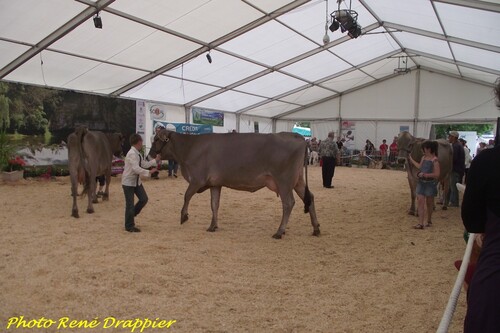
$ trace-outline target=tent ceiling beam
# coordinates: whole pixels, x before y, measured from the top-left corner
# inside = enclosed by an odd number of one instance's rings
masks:
[[[162,67],[155,71],[128,84],[112,93],[113,96],[118,96],[135,87],[149,80],[190,60],[209,50],[217,47],[249,31],[270,21],[283,14],[308,2],[310,0],[297,0],[282,7],[278,9],[266,16],[264,16],[232,32],[221,37],[210,43],[209,42],[210,47],[205,46],[190,53]]]
[[[288,60],[275,66],[269,66],[251,61],[256,64],[266,67],[268,69],[234,83],[227,87],[221,89],[200,97],[186,104],[186,106],[191,107],[217,95],[237,87],[269,73],[275,71],[280,73],[303,81],[309,84],[313,84],[313,83],[292,74],[279,70],[289,65],[304,59],[325,50],[325,48],[329,48],[339,44],[350,40],[349,36],[345,36],[324,46],[319,47],[304,53]],[[377,22],[367,27],[366,31],[374,30],[380,26]],[[236,54],[234,54],[221,50],[226,53],[241,59],[247,60]],[[330,88],[321,87],[336,93],[336,91]],[[348,62],[334,54],[336,56],[340,59],[348,63]]]
[[[76,28],[82,23],[92,17],[96,12],[105,8],[116,0],[99,0],[90,7],[87,8],[50,34],[14,60],[0,70],[0,79],[2,79],[30,59],[41,52]]]
[[[387,28],[398,30],[427,37],[450,42],[463,45],[481,49],[494,52],[500,53],[500,47],[492,45],[480,43],[481,42],[472,41],[450,36],[443,36],[442,34],[436,33],[429,31],[411,27],[403,25],[390,22],[384,22],[383,26]]]
[[[461,6],[466,7],[494,12],[500,13],[500,5],[498,4],[482,1],[460,0],[430,0],[433,2],[445,3],[448,4]]]
[[[281,101],[280,99],[292,94],[296,93],[313,86],[313,84],[308,84],[304,86],[302,86],[287,92],[279,95],[272,98],[269,98],[265,100],[260,102],[244,108],[237,111],[236,114],[240,114],[244,113],[261,106],[271,102],[276,101],[294,105],[301,106],[303,105],[286,101]]]
[[[444,62],[451,64],[455,64],[472,69],[488,73],[495,75],[500,76],[500,70],[496,70],[475,65],[472,64],[459,61],[454,62],[454,61],[448,58],[443,57],[411,49],[406,49],[407,53],[414,55],[417,55]],[[487,84],[487,82],[483,83]]]

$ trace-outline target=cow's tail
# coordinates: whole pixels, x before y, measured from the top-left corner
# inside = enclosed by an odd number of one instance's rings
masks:
[[[311,192],[309,191],[308,182],[308,160],[307,147],[306,145],[304,162],[305,172],[305,186],[304,201],[304,213],[309,213],[309,209],[311,205],[312,201]]]
[[[84,138],[88,131],[89,130],[85,127],[81,126],[82,127],[78,127],[75,131],[77,138],[78,145],[79,163],[78,169],[83,170],[85,175],[83,183],[83,189],[81,195],[82,197],[87,194],[88,190],[89,190],[90,184],[89,172],[86,167],[86,156],[84,152],[83,146],[83,142]]]

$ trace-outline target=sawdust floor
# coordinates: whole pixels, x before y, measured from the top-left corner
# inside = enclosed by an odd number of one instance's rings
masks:
[[[9,318],[22,315],[29,319],[42,317],[56,319],[66,316],[79,320],[103,319],[111,315],[119,319],[143,318],[177,320],[168,331],[180,332],[434,332],[438,325],[457,274],[452,262],[462,257],[465,247],[462,222],[457,208],[434,212],[434,227],[424,230],[411,229],[418,221],[405,213],[410,202],[405,173],[400,171],[348,168],[337,168],[333,189],[322,189],[320,167],[311,167],[309,171],[310,189],[314,193],[321,230],[320,238],[311,236],[312,228],[298,197],[284,240],[270,238],[278,227],[281,215],[281,203],[275,194],[265,189],[252,193],[223,189],[219,217],[219,230],[214,233],[205,232],[211,218],[209,191],[195,196],[190,204],[190,221],[180,226],[180,212],[187,183],[182,179],[167,178],[163,171],[160,180],[148,180],[144,182],[150,201],[137,220],[141,233],[132,234],[123,231],[124,201],[119,177],[112,179],[110,201],[97,204],[93,215],[85,213],[86,201],[78,199],[81,219],[71,218],[70,178],[64,177],[51,181],[24,180],[16,184],[0,184],[0,331],[4,331]],[[465,309],[465,296],[462,292],[450,332],[461,332]],[[131,330],[124,328],[105,331],[126,332]],[[56,326],[42,331],[54,332]]]

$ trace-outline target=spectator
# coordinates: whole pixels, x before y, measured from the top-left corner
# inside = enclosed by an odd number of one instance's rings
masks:
[[[482,142],[480,142],[476,152],[476,156],[482,151],[485,149],[486,149],[486,143]]]
[[[178,165],[177,161],[173,160],[168,160],[168,177],[173,177],[177,178]]]
[[[491,139],[488,141],[488,145],[485,147],[488,149],[494,148],[495,143],[493,139]]]
[[[448,198],[449,207],[459,207],[459,197],[458,190],[456,184],[461,182],[465,172],[465,155],[463,147],[458,140],[460,134],[456,131],[451,131],[448,136],[448,141],[452,144],[453,156],[453,163],[452,172],[450,178],[450,189],[447,200]]]
[[[424,154],[420,162],[416,162],[409,154],[409,160],[416,168],[420,170],[417,175],[418,177],[418,181],[416,189],[418,204],[418,213],[419,223],[413,227],[416,229],[424,229],[424,214],[426,210],[427,214],[427,221],[425,227],[429,227],[432,226],[432,215],[434,208],[434,198],[437,194],[437,180],[440,175],[440,165],[437,157],[438,147],[437,141],[431,141],[427,140],[422,143],[422,149]]]
[[[464,332],[500,332],[500,259],[500,171],[500,145],[492,149],[486,149],[473,160],[469,171],[467,184],[464,195],[461,214],[464,225],[469,232],[478,233],[484,233],[484,241],[474,274],[468,290],[467,302],[468,306],[464,326]]]
[[[383,138],[382,143],[379,147],[380,153],[383,161],[386,161],[387,157],[388,145],[386,143],[386,139],[384,139]]]
[[[367,138],[365,148],[365,152],[367,156],[372,155],[375,150],[374,144],[368,139]]]
[[[398,137],[396,136],[395,136],[392,143],[391,144],[389,148],[390,150],[390,154],[389,158],[391,163],[394,163],[398,154],[398,150],[397,141]]]
[[[465,158],[465,165],[464,178],[464,182],[462,183],[466,184],[467,177],[468,171],[469,170],[472,158],[470,154],[470,150],[467,145],[467,141],[464,139],[460,138],[459,140],[462,145],[463,145]]]
[[[322,172],[323,188],[335,188],[332,184],[332,180],[335,172],[336,160],[339,154],[339,150],[337,145],[334,139],[334,132],[329,132],[327,139],[322,142],[319,147],[319,154],[321,158],[322,162]]]

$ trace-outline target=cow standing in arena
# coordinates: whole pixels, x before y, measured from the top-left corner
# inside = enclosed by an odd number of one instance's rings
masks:
[[[427,139],[420,138],[416,138],[406,131],[404,131],[399,134],[397,141],[398,149],[399,153],[398,158],[398,163],[405,163],[405,168],[407,172],[411,198],[411,205],[408,214],[412,215],[416,215],[415,203],[416,195],[416,188],[418,180],[417,175],[419,171],[413,164],[408,161],[408,156],[411,156],[415,161],[419,162],[423,155],[421,144]],[[453,153],[449,141],[440,139],[438,141],[438,159],[440,167],[440,175],[438,181],[444,185],[444,197],[445,199],[449,189],[449,179],[452,168]],[[442,209],[446,211],[447,207],[446,199],[444,201]]]
[[[212,221],[207,231],[214,232],[218,227],[218,211],[222,186],[238,190],[254,192],[266,186],[281,198],[283,210],[281,223],[273,238],[280,239],[284,233],[295,201],[293,193],[294,189],[305,205],[304,212],[310,214],[311,221],[313,228],[313,235],[318,236],[320,232],[314,205],[314,196],[309,190],[307,183],[307,166],[305,162],[307,158],[306,142],[301,135],[291,133],[265,134],[248,133],[244,134],[233,133],[223,134],[207,134],[196,136],[177,133],[163,129],[156,135],[153,147],[154,151],[161,154],[163,159],[174,159],[179,162],[183,176],[189,184],[184,197],[184,204],[181,211],[181,224],[188,220],[188,207],[190,200],[194,194],[210,189],[211,195]],[[304,165],[306,169],[306,176],[304,181]],[[226,158],[229,151],[232,158]]]
[[[82,194],[88,194],[88,202],[87,213],[94,213],[93,204],[97,202],[96,191],[96,176],[104,175],[106,179],[106,185],[103,200],[109,200],[109,186],[111,175],[111,166],[113,154],[121,154],[121,145],[123,138],[120,133],[114,133],[106,134],[96,131],[90,131],[85,127],[78,127],[75,131],[68,136],[68,158],[71,183],[71,190],[73,198],[72,216],[78,219],[79,215],[76,200],[78,194],[78,182],[83,183],[84,187]]]

